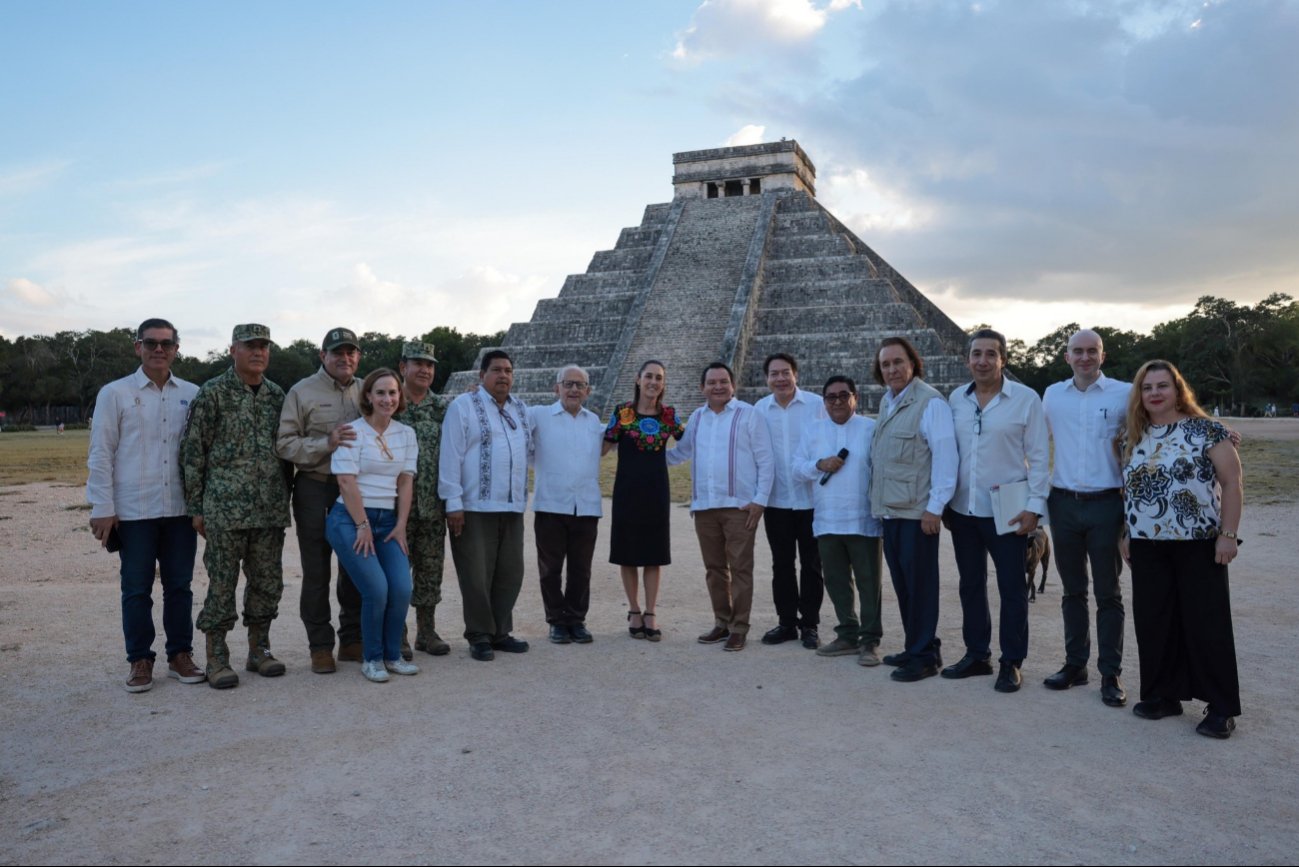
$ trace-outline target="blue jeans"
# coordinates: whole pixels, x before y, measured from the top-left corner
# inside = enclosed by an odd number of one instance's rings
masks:
[[[354,551],[357,534],[354,522],[342,503],[336,503],[329,513],[326,523],[326,537],[341,563],[351,577],[362,598],[361,621],[363,656],[366,661],[399,659],[401,641],[412,591],[412,582],[408,558],[396,541],[383,541],[396,525],[396,510],[367,508],[366,512],[371,528],[375,551],[374,555],[364,557]]]
[[[182,652],[192,652],[193,625],[191,584],[196,550],[196,535],[189,516],[172,517],[119,522],[117,530],[122,546],[119,552],[120,561],[122,625],[128,662],[156,658],[152,645],[156,635],[152,614],[152,591],[156,569],[160,573],[163,592],[163,625],[166,638],[166,654],[169,659]]]

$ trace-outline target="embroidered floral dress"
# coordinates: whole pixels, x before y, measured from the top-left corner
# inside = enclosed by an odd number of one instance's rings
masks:
[[[1217,536],[1220,518],[1220,489],[1208,450],[1229,437],[1226,429],[1217,421],[1207,418],[1189,418],[1167,425],[1152,425],[1137,444],[1123,470],[1126,518],[1131,538],[1157,541],[1211,539]]]
[[[610,563],[628,566],[660,566],[670,564],[670,503],[665,451],[669,438],[682,438],[685,426],[679,422],[674,408],[666,405],[657,416],[638,414],[631,402],[615,407],[604,435],[605,440],[618,444],[618,462],[613,492]]]

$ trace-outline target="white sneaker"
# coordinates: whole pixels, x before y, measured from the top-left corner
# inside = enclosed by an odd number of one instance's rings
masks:
[[[380,683],[389,681],[389,676],[382,662],[378,660],[368,660],[362,662],[361,669],[363,675],[370,681]]]
[[[383,664],[387,671],[399,675],[413,675],[418,674],[420,670],[418,666],[399,658],[398,659],[389,661],[385,660]]]

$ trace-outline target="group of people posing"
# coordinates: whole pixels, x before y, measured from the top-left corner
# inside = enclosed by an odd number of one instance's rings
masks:
[[[477,387],[452,399],[433,393],[434,346],[406,342],[398,369],[379,368],[357,381],[361,347],[352,330],[333,328],[321,342],[321,369],[285,393],[264,377],[270,355],[270,330],[256,323],[234,327],[230,370],[198,388],[169,374],[179,339],[171,323],[151,318],[137,332],[138,372],[103,387],[95,411],[87,490],[94,536],[120,552],[129,692],[150,689],[154,659],[150,595],[156,562],[162,581],[168,676],[221,689],[238,684],[225,638],[237,622],[235,590],[242,564],[248,671],[272,677],[286,670],[271,652],[269,632],[282,592],[282,547],[291,504],[304,571],[300,607],[315,673],[337,670],[330,604],[331,554],[338,556],[338,660],[358,661],[370,681],[418,673],[414,650],[442,656],[451,650],[435,628],[448,537],[462,597],[465,638],[476,661],[529,650],[513,633],[513,611],[524,579],[523,526],[531,467],[538,573],[551,643],[587,643],[591,570],[603,508],[599,475],[602,454],[618,449],[608,559],[620,568],[632,639],[662,640],[656,609],[663,568],[671,563],[668,466],[690,463],[691,511],[715,620],[697,641],[741,652],[750,632],[756,532],[762,523],[771,551],[776,625],[761,637],[764,645],[796,640],[822,656],[855,656],[862,666],[890,665],[896,682],[994,675],[987,562],[992,559],[1000,602],[996,691],[1018,692],[1029,643],[1025,562],[1030,536],[1049,523],[1063,589],[1065,663],[1044,685],[1059,691],[1088,683],[1091,652],[1089,588],[1096,596],[1097,664],[1104,704],[1123,707],[1122,662],[1125,612],[1119,578],[1122,559],[1130,563],[1141,678],[1137,715],[1151,720],[1181,714],[1183,700],[1207,701],[1200,734],[1228,738],[1241,711],[1226,571],[1237,550],[1243,495],[1236,436],[1206,414],[1173,364],[1145,363],[1130,384],[1106,378],[1101,337],[1088,329],[1072,335],[1065,354],[1074,376],[1038,395],[1006,374],[1007,341],[990,328],[970,336],[966,360],[973,380],[945,397],[924,380],[924,361],[906,337],[886,337],[873,360],[873,378],[884,387],[877,420],[859,414],[857,383],[844,374],[828,377],[819,396],[799,387],[797,359],[777,352],[763,363],[770,394],[752,405],[736,399],[736,376],[724,362],[710,363],[699,376],[703,404],[684,422],[666,401],[668,370],[656,360],[641,365],[630,401],[615,405],[606,424],[585,407],[592,385],[581,366],[558,369],[550,406],[527,406],[513,394],[513,362],[502,349],[482,354]],[[939,537],[949,530],[959,575],[964,655],[944,668],[939,637]],[[209,589],[197,623],[208,639],[205,670],[193,662],[190,585],[197,533],[205,536]],[[880,656],[882,564],[889,568],[904,631],[900,650]],[[823,645],[818,631],[823,594],[835,608],[834,638]],[[412,648],[405,627],[412,604],[418,624]]]

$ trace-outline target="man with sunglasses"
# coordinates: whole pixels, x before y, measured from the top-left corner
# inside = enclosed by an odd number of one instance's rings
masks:
[[[529,643],[511,637],[513,609],[523,582],[523,514],[526,508],[528,466],[534,444],[526,404],[512,395],[513,367],[508,353],[498,349],[484,353],[480,362],[480,383],[474,390],[455,397],[445,415],[439,463],[438,493],[446,503],[447,522],[464,611],[465,634],[474,660],[493,660],[496,652],[525,653]]]
[[[197,537],[187,513],[178,453],[189,407],[199,388],[170,374],[179,346],[177,329],[165,319],[146,319],[138,328],[134,348],[142,363],[134,373],[105,385],[97,395],[88,461],[87,499],[91,506],[90,526],[94,537],[106,547],[119,545],[122,624],[130,673],[124,687],[131,693],[149,691],[153,683],[155,629],[151,611],[155,564],[163,586],[163,619],[169,675],[183,683],[201,683],[206,677],[193,661],[192,577]]]
[[[1028,597],[1025,573],[1027,538],[1045,512],[1049,486],[1049,438],[1042,402],[1033,389],[1005,377],[1007,346],[1004,336],[991,329],[980,329],[970,337],[966,361],[974,380],[949,395],[959,455],[957,488],[943,516],[951,533],[958,572],[966,652],[961,660],[941,671],[943,678],[956,679],[993,674],[990,661],[991,621],[987,595],[987,561],[990,554],[995,566],[1000,599],[999,632],[1001,657],[995,690],[1005,693],[1017,692],[1022,682],[1020,669],[1028,650]],[[996,526],[994,500],[1009,497],[1007,520],[1012,529]],[[1022,498],[1010,495],[1025,483]]]
[[[589,375],[580,366],[568,365],[557,372],[554,390],[559,400],[550,405],[528,408],[535,436],[534,528],[541,593],[552,644],[591,643],[594,638],[584,623],[589,606],[591,567],[602,510],[599,476],[604,427],[597,415],[582,406],[590,393]],[[567,560],[567,587],[562,579]]]

